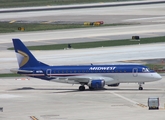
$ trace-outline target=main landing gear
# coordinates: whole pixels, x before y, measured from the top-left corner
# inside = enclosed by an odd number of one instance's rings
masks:
[[[79,91],[84,91],[85,90],[85,86],[84,85],[80,85],[82,86],[79,86]],[[94,88],[89,86],[89,90],[94,90]]]
[[[84,85],[80,85],[82,86],[79,86],[79,91],[84,91],[85,90],[85,86]]]
[[[94,90],[94,88],[89,86],[89,90]]]
[[[145,84],[143,83],[138,83],[139,85],[139,90],[143,90],[142,84]]]

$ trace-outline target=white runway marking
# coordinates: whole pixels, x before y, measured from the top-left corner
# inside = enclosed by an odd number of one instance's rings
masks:
[[[163,17],[153,17],[141,18],[131,19],[123,20],[126,21],[135,21],[142,20],[146,20],[159,19],[164,19],[165,17],[165,16],[161,16]]]
[[[17,95],[5,94],[0,94],[0,99],[3,98],[1,99],[6,98],[4,99],[8,98],[12,98],[21,97]]]
[[[140,104],[137,102],[132,100],[121,95],[114,92],[106,91],[104,92],[108,92],[118,97],[130,102],[134,104]]]
[[[114,95],[127,101],[132,103],[141,107],[146,108],[147,106],[138,102],[132,100],[121,95],[114,92],[108,91],[106,91],[104,92],[108,92]],[[160,105],[160,109],[164,109],[164,107]],[[152,90],[152,92],[153,92],[153,91]]]

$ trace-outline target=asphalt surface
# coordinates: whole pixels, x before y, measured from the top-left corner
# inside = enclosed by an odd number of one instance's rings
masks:
[[[22,80],[15,78],[0,78],[0,105],[3,109],[4,112],[0,111],[0,120],[11,120],[15,119],[22,120],[37,120],[73,120],[106,120],[110,119],[121,120],[138,120],[142,119],[149,120],[164,120],[165,116],[164,117],[165,91],[165,77],[159,81],[155,82],[147,83],[143,85],[144,89],[143,91],[138,91],[138,84],[120,84],[119,87],[105,87],[105,90],[93,91],[85,90],[87,91],[80,92],[77,90],[79,86],[77,85],[73,85],[56,83],[44,81],[38,79]],[[148,105],[147,103],[148,97],[159,97],[160,103],[160,110],[148,110]]]
[[[66,43],[85,42],[105,40],[130,39],[133,35],[138,35],[142,38],[143,37],[149,37],[164,36],[165,30],[165,20],[164,22],[165,14],[165,4],[160,4],[150,5],[128,6],[113,7],[99,8],[93,8],[74,10],[68,10],[46,11],[24,12],[18,13],[20,12],[10,13],[0,13],[1,17],[0,16],[0,21],[12,21],[23,20],[31,22],[38,21],[73,21],[77,22],[90,21],[100,21],[98,20],[104,21],[105,24],[122,23],[132,24],[131,25],[125,26],[117,26],[103,27],[99,27],[87,29],[77,29],[46,31],[34,32],[25,32],[27,31],[22,32],[12,33],[0,34],[0,49],[3,50],[7,48],[12,46],[11,39],[14,38],[19,38],[29,45],[33,45],[54,44]]]
[[[119,2],[121,1],[117,2],[112,2],[102,3],[104,2],[99,3],[83,4],[67,5],[55,6],[41,7],[37,7],[17,8],[0,9],[0,13],[5,13],[20,12],[38,11],[42,11],[55,10],[61,10],[80,9],[93,8],[112,7],[129,6],[142,5],[155,4],[153,5],[158,4],[165,3],[165,1],[163,0],[144,0],[146,1],[142,0],[144,1],[133,1]]]
[[[165,87],[165,78],[163,75],[163,79],[159,81],[145,84],[143,91],[138,91],[138,84],[122,84],[118,87],[108,87],[104,90],[98,91],[89,91],[89,90],[82,92],[77,91],[78,85],[73,85],[55,83],[44,81],[37,79],[27,79],[26,77],[16,78],[17,77],[9,78],[0,78],[0,108],[4,108],[0,112],[0,120],[7,120],[19,119],[28,120],[32,119],[47,120],[53,120],[57,119],[64,120],[106,120],[110,119],[121,120],[137,120],[141,119],[150,120],[164,120],[165,118],[164,114],[165,94],[164,95]],[[155,36],[164,35],[164,14],[165,9],[164,4],[158,4],[154,5],[132,6],[125,7],[90,9],[83,9],[75,11],[70,10],[64,11],[31,12],[13,13],[0,13],[1,17],[0,20],[21,20],[25,19],[31,21],[42,18],[49,20],[54,18],[73,19],[91,20],[95,14],[95,18],[103,19],[106,14],[107,22],[111,21],[112,23],[118,20],[118,21],[138,23],[140,22],[140,25],[117,27],[112,27],[84,29],[57,31],[31,32],[0,34],[0,64],[1,66],[0,73],[8,72],[12,68],[17,68],[18,66],[14,51],[7,51],[6,48],[12,45],[11,40],[14,37],[20,38],[28,45],[63,43],[78,41],[91,41],[117,37],[118,39],[127,38],[131,38],[132,35],[147,36]],[[157,44],[140,45],[140,44],[131,46],[109,47],[104,47],[89,49],[83,49],[75,50],[77,49],[50,51],[32,51],[38,60],[52,65],[73,64],[106,64],[128,60],[133,60],[150,59],[155,58],[160,59],[165,58],[165,54],[164,43]],[[147,103],[148,97],[159,97],[160,101],[160,110],[148,110]],[[76,18],[72,18],[72,14]]]

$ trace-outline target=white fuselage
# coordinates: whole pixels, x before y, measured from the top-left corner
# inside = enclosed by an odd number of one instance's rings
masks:
[[[158,73],[154,72],[152,73],[107,73],[89,74],[91,73],[87,74],[81,74],[81,76],[91,76],[91,79],[102,79],[104,80],[106,85],[118,83],[136,83],[151,82],[156,81],[161,79],[161,77]],[[69,79],[68,81],[68,78],[72,78],[77,78],[77,76],[73,76],[75,77],[58,77],[55,79],[54,79],[50,81],[63,83],[76,84],[80,84],[80,83],[74,80],[74,79],[73,80]],[[78,76],[80,76],[79,74]]]

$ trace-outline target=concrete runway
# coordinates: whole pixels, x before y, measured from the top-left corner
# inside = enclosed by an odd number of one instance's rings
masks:
[[[73,85],[55,83],[34,79],[23,81],[15,80],[18,78],[0,78],[0,107],[3,107],[3,112],[0,112],[0,120],[9,120],[18,119],[29,120],[35,117],[40,120],[53,120],[57,119],[64,120],[107,120],[111,119],[120,120],[137,120],[141,119],[150,120],[164,120],[165,118],[164,114],[165,92],[165,78],[163,75],[163,79],[159,81],[151,83],[145,83],[143,91],[138,91],[138,84],[122,84],[118,87],[106,87],[107,90],[95,91],[88,91],[81,92],[77,91],[78,85],[71,86]],[[97,14],[97,18],[103,19],[105,15],[107,16],[105,22],[121,21],[126,22],[130,22],[143,24],[144,26],[137,25],[131,26],[98,28],[57,31],[17,33],[3,34],[0,35],[0,64],[1,66],[0,73],[9,72],[9,69],[18,67],[14,51],[3,50],[12,45],[10,40],[14,37],[21,38],[27,45],[48,44],[81,40],[82,41],[88,38],[93,38],[88,41],[96,39],[102,40],[113,37],[122,38],[131,38],[132,35],[149,36],[153,36],[164,35],[164,31],[165,25],[163,20],[164,18],[165,4],[155,5],[132,6],[102,9],[89,9],[77,11],[76,10],[68,11],[49,11],[40,13],[36,12],[23,13],[1,14],[1,20],[27,19],[31,20],[43,18],[50,20],[55,18],[64,19],[65,14],[70,19],[72,18],[76,20],[84,18],[83,20],[95,20],[93,16]],[[165,48],[164,50],[165,43],[161,43],[157,44],[137,45],[130,46],[108,47],[104,47],[89,49],[78,49],[50,51],[32,51],[38,60],[52,65],[73,64],[88,64],[92,63],[97,64],[104,64],[113,63],[118,61],[131,60],[159,58],[165,58]],[[160,110],[153,110],[149,111],[147,107],[147,98],[154,96],[160,98]],[[114,17],[116,14],[118,17]]]
[[[16,119],[31,120],[36,118],[40,120],[83,120],[106,120],[110,119],[121,120],[140,120],[138,119],[153,120],[157,119],[160,120],[164,120],[165,118],[164,114],[165,94],[165,78],[163,75],[163,79],[159,81],[150,83],[145,83],[143,92],[138,90],[138,84],[122,84],[118,87],[109,87],[105,86],[106,90],[96,91],[89,91],[89,90],[82,92],[77,91],[79,85],[73,85],[56,83],[30,78],[30,80],[18,80],[21,79],[16,77],[10,78],[0,78],[0,107],[3,107],[3,112],[0,111],[0,120],[11,120]],[[102,63],[110,63],[115,61],[130,60],[134,59],[165,58],[165,48],[164,50],[165,43],[158,43],[160,44],[137,45],[130,46],[108,47],[95,48],[91,49],[87,49],[47,51],[32,51],[37,58],[41,61],[48,63],[57,65],[64,64],[79,64]],[[13,67],[17,67],[17,63],[14,51],[1,50],[0,55],[1,72],[7,71]],[[160,110],[148,110],[147,103],[148,97],[159,97],[160,101]]]
[[[15,119],[19,120],[23,119],[24,120],[31,120],[32,115],[39,120],[90,120],[107,120],[111,119],[120,120],[133,120],[131,119],[138,120],[142,119],[149,120],[164,120],[165,118],[164,114],[165,110],[164,108],[165,98],[165,76],[163,79],[159,81],[150,83],[147,83],[143,86],[144,88],[143,92],[138,90],[138,84],[122,84],[118,87],[109,87],[105,86],[106,90],[94,91],[89,91],[89,90],[81,92],[77,91],[78,85],[71,86],[73,85],[56,83],[44,81],[36,79],[32,79],[25,81],[14,80],[16,78],[0,78],[0,107],[3,107],[3,112],[0,112],[0,120],[11,120]],[[159,97],[160,101],[160,110],[148,110],[147,103],[148,97],[154,97]]]
[[[121,26],[116,26],[86,29],[62,30],[33,32],[10,33],[6,34],[0,34],[0,44],[3,46],[10,46],[11,40],[13,38],[19,38],[31,45],[55,44],[64,43],[82,42],[93,41],[107,40],[116,39],[130,39],[134,35],[138,35],[141,37],[146,37],[165,36],[165,20],[164,22],[165,14],[165,4],[161,3],[163,4],[148,5],[126,6],[115,7],[99,8],[93,8],[74,10],[63,10],[49,11],[27,12],[5,13],[0,13],[1,16],[0,21],[7,20],[16,20],[37,21],[41,20],[50,21],[95,21],[101,20],[108,24],[117,23],[130,23],[135,25]]]
[[[5,13],[0,13],[1,17],[0,20],[18,20],[41,21],[39,20],[44,21],[42,20],[49,21],[93,21],[102,20],[106,23],[118,23],[132,19],[146,18],[151,19],[154,21],[159,20],[164,20],[165,10],[164,5],[165,7],[165,3],[160,3],[162,4],[152,4],[146,5],[126,6],[111,7],[99,8],[92,8],[80,9],[60,10],[45,11],[39,12],[41,11],[25,12]]]
[[[0,44],[5,43],[11,43],[11,39],[14,38],[19,38],[24,42],[32,42],[31,45],[36,45],[37,41],[39,45],[40,44],[51,44],[62,43],[81,42],[98,41],[105,40],[109,40],[111,39],[110,35],[111,36],[114,38],[114,36],[118,36],[115,39],[123,39],[122,35],[125,38],[129,36],[129,39],[131,39],[133,35],[140,35],[140,37],[144,37],[148,36],[152,37],[157,36],[165,36],[165,24],[157,24],[155,25],[137,25],[131,26],[113,27],[103,27],[83,29],[78,29],[70,30],[72,29],[66,30],[47,31],[28,32],[17,33],[3,34],[0,35]]]

